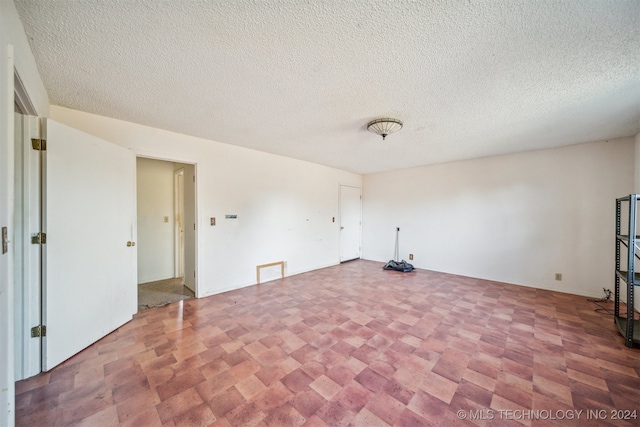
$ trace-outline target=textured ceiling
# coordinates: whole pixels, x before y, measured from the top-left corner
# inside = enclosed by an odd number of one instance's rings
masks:
[[[635,135],[640,131],[640,0],[529,0],[462,1],[354,0],[201,0],[15,0],[52,104],[331,166],[360,174]],[[385,139],[366,131],[366,122],[386,115],[404,120],[404,128]]]

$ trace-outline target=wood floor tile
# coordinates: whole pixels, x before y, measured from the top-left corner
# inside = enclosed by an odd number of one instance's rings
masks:
[[[379,418],[388,424],[393,425],[399,417],[400,417],[406,406],[402,403],[394,398],[383,390],[382,390],[370,398],[365,405],[365,407]]]
[[[178,416],[198,406],[202,403],[204,403],[202,399],[195,388],[191,388],[181,393],[173,396],[163,401],[156,406],[160,418],[163,423],[169,422]]]
[[[150,390],[143,391],[117,404],[118,420],[122,422],[131,418],[135,418],[140,412],[140,408],[155,408],[161,401],[155,389],[148,389]]]
[[[109,406],[101,411],[88,416],[80,420],[77,425],[80,427],[107,426],[118,426],[119,424],[116,406]]]
[[[338,400],[333,400],[328,402],[321,408],[316,413],[328,426],[344,426],[353,425],[352,421],[355,416],[358,413],[347,408]]]
[[[271,427],[292,426],[290,427],[300,426],[304,424],[306,420],[297,410],[288,404],[285,403],[272,411],[271,410],[264,420],[267,426]]]
[[[226,392],[215,395],[209,399],[207,403],[212,409],[217,417],[226,416],[227,413],[242,405],[248,401],[238,390],[235,386],[227,390]]]
[[[139,312],[133,320],[51,371],[16,383],[16,425],[21,426],[111,425],[134,426],[332,426],[349,425],[376,426],[487,425],[578,426],[638,425],[638,420],[624,420],[472,419],[467,417],[491,411],[586,411],[639,410],[640,380],[640,349],[627,349],[610,316],[596,310],[584,297],[422,270],[407,274],[383,271],[379,262],[355,261],[205,298],[189,300]]]
[[[247,426],[258,425],[265,417],[264,413],[257,409],[254,403],[247,402],[239,406],[227,414],[226,418],[232,426]]]
[[[154,406],[146,410],[142,409],[138,409],[138,411],[130,417],[125,419],[120,419],[120,425],[124,427],[152,426],[163,425],[160,419],[157,411]],[[147,406],[143,406],[140,408],[144,408]]]
[[[374,394],[356,381],[350,381],[347,385],[343,387],[339,393],[334,398],[343,404],[342,405],[351,410],[357,412],[366,405],[366,404],[373,395]]]

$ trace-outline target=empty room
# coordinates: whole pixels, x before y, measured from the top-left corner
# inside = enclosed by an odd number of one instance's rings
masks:
[[[640,294],[640,211],[640,3],[636,0],[409,1],[169,0],[1,0],[0,5],[0,228],[0,426],[454,426],[640,425]],[[141,296],[159,282],[179,288],[177,295]]]

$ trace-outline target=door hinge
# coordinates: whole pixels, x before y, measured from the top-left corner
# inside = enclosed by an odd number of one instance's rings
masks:
[[[44,325],[37,325],[39,326],[32,327],[31,330],[31,336],[32,338],[37,337],[46,337],[46,326]]]
[[[32,139],[34,138],[31,139],[32,143],[32,147],[34,150],[41,151],[46,151],[46,140],[44,139]]]
[[[32,235],[31,242],[33,244],[46,244],[46,233],[39,232],[39,233]]]
[[[2,254],[6,254],[8,251],[8,245],[9,241],[8,236],[8,228],[6,227],[2,227]]]

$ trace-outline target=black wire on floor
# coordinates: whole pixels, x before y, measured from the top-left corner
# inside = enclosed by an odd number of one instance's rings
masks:
[[[601,303],[608,302],[610,301],[612,292],[604,287],[603,290],[606,295],[602,298],[597,299],[595,298],[588,298],[587,300],[594,303],[598,308],[594,309],[595,312],[604,313],[611,315],[613,315],[614,311],[600,304]]]

